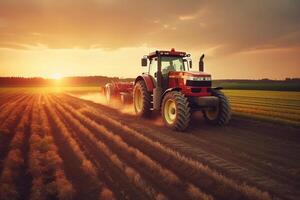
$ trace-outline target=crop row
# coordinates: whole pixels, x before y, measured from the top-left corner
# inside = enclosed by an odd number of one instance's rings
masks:
[[[269,107],[274,107],[274,106],[278,107],[282,109],[289,108],[294,108],[298,110],[300,109],[300,103],[298,102],[293,103],[288,101],[281,102],[280,100],[274,100],[276,99],[268,100],[253,99],[243,98],[237,98],[229,97],[230,102],[233,103],[237,103],[253,105],[257,105]]]
[[[263,110],[267,110],[279,112],[287,112],[295,114],[300,114],[300,105],[299,107],[291,106],[284,106],[276,105],[271,103],[269,104],[257,103],[251,102],[233,101],[231,100],[230,102],[233,107],[238,106],[246,106],[251,108],[252,107],[257,108]]]
[[[30,199],[34,200],[51,198],[55,197],[59,199],[64,200],[72,199],[74,194],[74,190],[72,185],[67,179],[64,172],[63,167],[63,162],[58,154],[56,145],[54,143],[49,126],[47,117],[38,100],[38,103],[35,104],[32,111],[32,117],[30,142],[29,159],[29,170],[33,178],[31,190]]]
[[[100,192],[99,198],[102,199],[114,199],[114,195],[112,191],[106,186],[100,183],[97,170],[94,164],[88,159],[83,151],[77,142],[72,136],[72,135],[66,125],[59,117],[57,112],[53,109],[53,105],[51,104],[49,100],[49,96],[45,97],[46,105],[45,104],[46,109],[54,122],[60,133],[62,137],[61,137],[70,148],[72,151],[81,164],[81,168],[85,174],[89,177],[89,180],[91,180],[91,184],[95,186],[100,185],[102,185]]]
[[[142,177],[136,170],[129,166],[123,161],[119,158],[119,156],[112,152],[106,144],[95,137],[94,134],[81,124],[81,122],[73,117],[70,113],[65,111],[62,107],[62,106],[57,103],[53,103],[57,109],[60,113],[66,116],[66,117],[69,121],[74,126],[92,142],[97,148],[99,152],[101,152],[109,158],[111,162],[115,164],[127,177],[135,186],[143,191],[149,196],[154,199],[158,197],[162,197],[163,195],[154,190],[145,179],[142,178]]]
[[[269,120],[283,122],[285,122],[289,124],[294,124],[298,126],[299,126],[299,122],[300,118],[298,116],[294,116],[280,113],[275,113],[265,112],[258,110],[253,109],[236,107],[237,108],[233,108],[232,110],[240,115],[244,116],[255,117],[256,119]]]
[[[269,99],[288,100],[299,100],[300,94],[299,92],[295,92],[279,91],[272,91],[254,90],[224,90],[225,93],[229,96],[240,97],[244,97],[248,98],[249,97],[263,99]]]
[[[259,114],[266,115],[283,118],[288,119],[295,120],[300,118],[300,113],[296,113],[293,111],[289,112],[288,110],[279,110],[275,108],[271,109],[267,109],[263,107],[255,106],[241,105],[233,104],[233,110],[242,110],[249,113],[254,113]]]
[[[16,121],[19,116],[20,118],[20,113],[25,107],[28,101],[31,101],[28,99],[32,99],[32,97],[25,95],[21,97],[18,99],[12,102],[7,105],[1,110],[0,117],[0,130],[1,134],[5,134],[9,133],[9,130],[15,125],[15,121]],[[22,102],[18,103],[19,99],[20,101],[22,98]]]
[[[201,186],[217,196],[221,198],[225,196],[232,199],[236,198],[253,199],[269,199],[271,198],[269,194],[258,189],[245,183],[240,183],[233,180],[223,175],[203,164],[197,161],[187,157],[172,149],[164,145],[145,136],[144,134],[137,131],[118,121],[117,121],[105,114],[95,111],[95,109],[89,106],[89,109],[85,109],[84,114],[92,119],[99,118],[99,120],[112,126],[119,130],[118,134],[124,134],[123,139],[130,138],[135,138],[135,144],[140,146],[140,149],[143,150],[148,148],[155,149],[155,155],[153,154],[151,155],[155,156],[163,162],[163,159],[157,157],[164,155],[166,160],[168,160],[170,167],[175,166],[174,170],[178,169],[177,174],[188,169],[190,174],[193,174],[193,177],[189,177]],[[195,179],[195,177],[201,178],[204,180],[211,180],[206,182],[212,184],[203,184]]]
[[[0,179],[0,199],[5,200],[14,200],[18,199],[22,196],[19,192],[19,187],[18,182],[20,181],[22,169],[24,168],[24,159],[23,148],[25,144],[25,137],[26,129],[29,125],[30,112],[33,104],[28,102],[28,104],[25,109],[20,121],[15,129],[13,137],[9,145],[9,151],[3,163],[3,168]],[[9,117],[15,117],[14,116]]]
[[[186,192],[187,195],[191,198],[212,199],[212,197],[204,193],[197,187],[190,183],[186,182],[182,182],[178,176],[168,169],[163,167],[157,162],[153,160],[148,156],[143,153],[138,149],[128,145],[121,137],[108,130],[103,126],[96,123],[83,115],[75,109],[70,106],[66,104],[62,104],[62,106],[58,106],[61,111],[65,113],[67,112],[72,114],[72,117],[67,118],[77,118],[77,121],[72,120],[72,123],[76,123],[79,127],[82,123],[94,131],[91,132],[97,132],[102,134],[96,134],[97,139],[103,139],[105,144],[111,144],[112,147],[116,147],[113,149],[118,150],[119,156],[123,157],[123,160],[129,161],[133,159],[139,163],[139,168],[143,166],[145,170],[151,172],[150,175],[155,177],[153,178],[160,181],[155,185],[160,185],[160,189],[165,185],[169,186],[168,190],[174,190],[183,191],[182,193]],[[122,155],[122,152],[126,152],[126,155]],[[101,135],[102,137],[98,137]]]
[[[0,100],[0,110],[3,110],[6,106],[20,98],[20,97],[24,97],[24,94],[14,93],[10,94],[8,94],[2,95],[2,96]]]

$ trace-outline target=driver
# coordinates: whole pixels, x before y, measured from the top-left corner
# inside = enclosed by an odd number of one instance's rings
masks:
[[[168,65],[170,66],[166,66],[162,71],[162,74],[166,74],[171,71],[175,71],[175,69],[173,65]]]

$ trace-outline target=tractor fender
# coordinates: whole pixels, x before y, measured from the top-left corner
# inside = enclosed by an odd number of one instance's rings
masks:
[[[181,91],[181,88],[175,87],[173,88],[169,88],[166,90],[164,92],[161,97],[161,103],[162,103],[164,96],[168,93],[174,91]]]
[[[145,84],[147,88],[147,91],[152,93],[153,92],[153,88],[155,87],[152,79],[150,75],[145,74],[138,76],[135,80],[134,84],[135,84],[139,81],[141,80],[144,81]]]

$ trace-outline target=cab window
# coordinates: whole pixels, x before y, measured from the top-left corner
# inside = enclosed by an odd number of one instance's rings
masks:
[[[157,58],[154,58],[150,60],[149,71],[149,75],[150,75],[155,78],[155,74],[157,71],[158,66],[157,63]]]
[[[168,74],[168,72],[173,71],[185,71],[185,67],[184,65],[183,58],[179,57],[162,57],[161,60],[161,66],[162,74]]]

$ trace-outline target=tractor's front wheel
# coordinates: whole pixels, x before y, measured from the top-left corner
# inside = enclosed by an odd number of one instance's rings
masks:
[[[231,109],[230,104],[227,98],[224,94],[224,93],[219,90],[212,90],[212,95],[218,97],[219,103],[218,101],[218,106],[204,110],[203,113],[204,113],[204,117],[209,124],[217,125],[221,126],[226,124],[230,121],[231,117]]]
[[[173,129],[173,130],[182,131],[186,130],[189,125],[191,113],[190,115],[190,109],[188,101],[186,97],[180,92],[176,91],[173,91],[166,94],[163,99],[162,105],[162,109],[161,111],[163,119],[166,125],[167,126]]]
[[[138,116],[147,117],[149,117],[151,113],[151,94],[148,92],[145,84],[144,81],[139,81],[135,84],[133,92],[133,102],[135,111]]]

